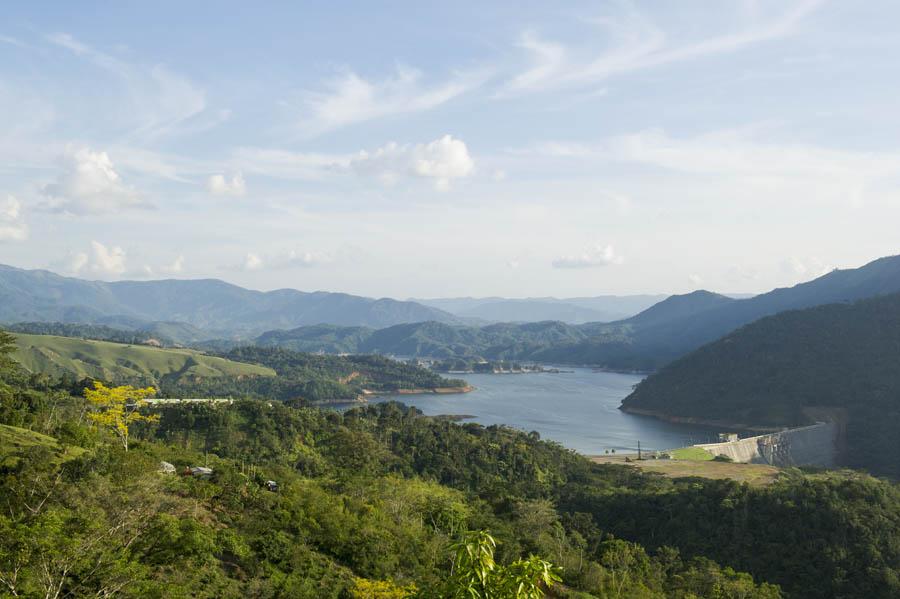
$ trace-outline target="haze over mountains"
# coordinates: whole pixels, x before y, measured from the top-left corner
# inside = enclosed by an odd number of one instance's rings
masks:
[[[582,297],[557,299],[552,297],[511,299],[499,297],[468,298],[410,299],[413,301],[445,311],[460,317],[491,322],[535,322],[551,320],[560,321],[569,324],[582,324],[588,322],[607,322],[624,319],[636,314],[665,299],[666,295],[644,295]]]
[[[810,282],[745,299],[737,299],[705,291],[669,297],[635,316],[614,322],[573,325],[553,321],[522,324],[500,324],[477,327],[448,326],[441,323],[404,324],[378,331],[346,331],[302,328],[290,331],[274,331],[259,338],[259,343],[313,351],[367,351],[412,356],[447,357],[478,355],[489,358],[584,364],[623,370],[653,370],[752,321],[786,310],[861,299],[900,291],[900,257],[887,257],[858,268],[832,272]]]
[[[385,327],[400,323],[432,320],[437,322],[462,323],[460,319],[444,311],[410,302],[387,299],[372,299],[340,293],[318,292],[309,293],[288,289],[265,292],[249,290],[215,279],[103,282],[64,277],[48,271],[19,269],[0,265],[0,322],[51,321],[92,323],[137,326],[160,321],[184,323],[221,334],[257,334],[266,330],[322,323],[351,326]]]
[[[193,331],[188,335],[191,341],[213,336],[250,335],[270,330],[322,324],[381,328],[399,324],[430,321],[456,325],[489,322],[558,320],[573,323],[614,320],[632,315],[661,300],[666,296],[613,296],[559,300],[553,298],[509,300],[503,298],[444,300],[401,301],[388,298],[374,299],[341,293],[305,292],[289,289],[264,292],[249,290],[216,279],[101,282],[61,276],[44,270],[26,270],[0,265],[0,322],[74,322],[139,327],[146,327],[160,323],[178,323],[207,331]]]
[[[388,299],[371,299],[339,293],[281,290],[269,292],[252,291],[217,280],[175,280],[105,283],[62,277],[49,272],[0,267],[0,322],[79,322],[138,328],[158,333],[160,337],[187,344],[219,337],[307,351],[379,353],[420,357],[481,357],[590,365],[621,370],[653,370],[746,324],[781,311],[900,292],[900,257],[882,258],[859,268],[831,272],[810,282],[744,299],[703,291],[665,298],[633,316],[615,321],[568,324],[555,319],[520,323],[509,322],[472,326],[472,318],[505,315],[509,321],[550,308],[584,316],[602,310],[622,310],[651,302],[654,296],[581,298],[573,300],[519,300],[459,298],[429,301],[434,305]]]

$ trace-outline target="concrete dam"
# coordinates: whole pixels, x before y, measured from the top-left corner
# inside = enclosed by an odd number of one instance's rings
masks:
[[[838,424],[831,422],[820,422],[816,424],[747,438],[717,443],[694,445],[707,451],[715,456],[724,455],[736,462],[745,463],[760,463],[782,467],[807,465],[827,467],[833,467],[837,464],[840,428]]]

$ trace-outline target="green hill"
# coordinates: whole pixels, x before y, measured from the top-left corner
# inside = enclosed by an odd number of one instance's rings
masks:
[[[895,436],[900,428],[900,293],[847,304],[835,304],[782,313],[756,321],[678,360],[643,381],[623,403],[625,410],[642,410],[664,415],[726,421],[751,425],[788,426],[802,425],[829,413],[846,419],[846,464],[900,477],[900,447]]]
[[[274,376],[275,372],[270,368],[258,365],[242,363],[185,349],[162,349],[139,345],[128,345],[110,342],[44,335],[16,334],[17,348],[14,357],[26,370],[58,376],[68,373],[78,378],[88,377],[118,382],[138,382],[144,384],[155,384],[165,377],[181,380],[194,380],[221,377],[241,377]]]
[[[77,446],[67,446],[60,443],[56,438],[27,429],[0,423],[0,466],[11,466],[17,462],[16,456],[21,453],[36,448],[45,448],[51,451],[54,463],[58,463],[78,456],[84,453],[84,449]]]

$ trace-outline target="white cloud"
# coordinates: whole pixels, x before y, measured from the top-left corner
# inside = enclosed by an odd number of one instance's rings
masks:
[[[844,150],[793,142],[774,142],[770,135],[763,137],[757,126],[711,132],[691,137],[676,138],[659,129],[651,129],[614,137],[592,144],[551,141],[520,150],[510,150],[514,154],[566,160],[584,160],[594,164],[623,162],[640,164],[691,175],[702,175],[706,178],[730,179],[729,186],[738,184],[735,180],[769,188],[790,184],[808,190],[810,197],[836,197],[849,205],[859,205],[867,185],[872,180],[900,177],[900,153]]]
[[[796,256],[790,256],[782,262],[781,269],[785,274],[793,280],[801,281],[810,280],[826,274],[834,269],[816,257],[801,258]]]
[[[0,242],[7,241],[25,241],[28,237],[28,226],[22,221],[21,204],[13,195],[7,195],[6,199],[0,203]]]
[[[500,95],[564,87],[591,85],[614,76],[652,67],[738,51],[745,47],[790,35],[803,20],[822,4],[822,0],[800,0],[778,13],[761,19],[756,15],[744,16],[742,27],[730,32],[709,35],[699,40],[671,42],[677,36],[665,31],[633,9],[618,15],[585,21],[606,32],[603,49],[598,51],[595,44],[588,44],[584,47],[570,47],[563,44],[542,39],[534,31],[525,31],[517,44],[529,54],[530,64],[526,69],[506,82]]]
[[[430,86],[423,84],[421,71],[400,66],[392,76],[380,81],[369,81],[352,72],[348,72],[327,82],[327,91],[309,93],[306,102],[308,114],[300,123],[301,132],[308,135],[314,135],[355,123],[401,114],[420,112],[435,108],[480,85],[486,78],[485,73],[461,73],[455,75],[445,82]]]
[[[312,267],[333,262],[334,258],[328,254],[317,252],[291,250],[287,252],[262,256],[257,253],[247,253],[242,263],[235,266],[227,267],[224,270],[250,271],[275,270]]]
[[[169,276],[179,274],[183,272],[185,259],[183,255],[179,255],[171,263],[162,265],[157,268],[150,265],[146,264],[136,269],[131,269],[124,274],[127,276],[142,279],[154,278],[160,275],[165,275]]]
[[[242,147],[234,150],[231,157],[231,162],[241,166],[242,170],[264,176],[290,180],[319,180],[327,173],[335,169],[345,168],[349,164],[350,156],[293,152],[277,149],[250,147]]]
[[[327,254],[316,252],[299,252],[292,250],[285,255],[272,260],[273,268],[310,267],[332,262],[332,258]]]
[[[408,176],[431,179],[438,191],[448,191],[453,180],[467,177],[473,172],[475,165],[464,142],[447,135],[429,143],[415,145],[390,143],[372,152],[363,151],[350,161],[350,168],[359,174],[374,177],[386,184],[393,184],[403,177]]]
[[[229,178],[222,174],[218,174],[210,176],[207,181],[207,188],[210,193],[217,195],[231,195],[238,196],[246,194],[246,184],[244,179],[242,173],[238,172]]]
[[[19,47],[25,47],[25,45],[19,40],[15,38],[8,36],[4,35],[0,35],[0,43],[3,43]]]
[[[77,215],[108,213],[130,208],[146,207],[139,194],[131,187],[124,184],[106,152],[96,152],[86,147],[68,151],[64,157],[64,166],[63,171],[54,183],[45,185],[42,189],[46,207],[53,211]]]
[[[604,245],[599,243],[587,248],[579,254],[562,256],[554,260],[552,264],[554,268],[567,269],[587,268],[600,267],[614,265],[619,265],[623,263],[623,258],[616,253],[612,245]]]
[[[183,272],[185,259],[183,255],[179,255],[171,264],[162,266],[160,269],[162,273],[169,274],[179,274]]]
[[[241,268],[243,270],[252,271],[261,269],[263,266],[263,261],[257,254],[253,253],[248,253],[245,257],[243,264]]]
[[[126,271],[126,253],[121,247],[115,246],[108,247],[97,241],[91,241],[91,247],[90,252],[79,252],[72,257],[69,266],[70,272],[77,275],[89,275],[98,276],[102,278],[118,276]]]
[[[206,92],[184,76],[174,72],[163,65],[144,66],[130,63],[98,50],[66,33],[55,33],[45,37],[48,41],[94,63],[98,67],[114,75],[122,84],[132,107],[132,116],[136,122],[132,134],[145,139],[151,139],[189,129],[194,131],[212,127],[229,118],[229,111],[220,111],[202,123],[195,122],[195,118],[207,110]]]
[[[700,275],[696,274],[690,274],[688,277],[690,284],[696,287],[700,287],[703,283],[703,279]]]

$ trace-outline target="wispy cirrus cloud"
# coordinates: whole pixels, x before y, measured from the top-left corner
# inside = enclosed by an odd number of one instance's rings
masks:
[[[434,83],[427,83],[422,72],[410,67],[398,66],[392,74],[380,80],[367,79],[352,71],[346,71],[325,82],[324,90],[306,92],[304,102],[304,111],[297,124],[302,135],[312,136],[353,124],[397,115],[421,112],[433,109],[481,85],[488,77],[488,71],[455,72],[446,80]]]
[[[218,111],[201,123],[197,119],[207,111],[208,105],[205,90],[186,77],[161,64],[149,66],[132,63],[96,49],[67,33],[60,32],[45,36],[47,41],[67,50],[76,56],[88,60],[98,67],[114,75],[121,83],[133,107],[135,123],[130,135],[140,139],[149,140],[176,133],[185,128],[194,130],[212,127],[231,116],[228,111]]]
[[[612,77],[648,68],[735,52],[744,48],[791,35],[802,21],[816,10],[825,0],[798,0],[786,6],[779,4],[779,11],[773,14],[737,17],[743,23],[736,29],[723,33],[715,32],[699,39],[675,41],[672,34],[632,7],[614,15],[584,20],[602,34],[601,42],[593,41],[581,45],[543,39],[533,28],[522,33],[517,44],[529,56],[529,64],[525,69],[507,79],[499,92],[500,96],[596,84]]]
[[[661,129],[649,129],[611,137],[590,143],[559,141],[542,142],[523,148],[510,150],[510,154],[568,161],[581,160],[597,163],[630,162],[690,174],[777,180],[862,182],[882,178],[900,176],[900,153],[889,151],[862,151],[834,148],[792,141],[776,141],[756,126],[712,131],[692,136],[676,137]]]

